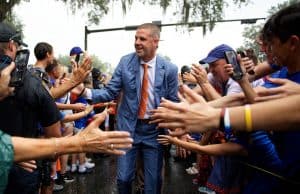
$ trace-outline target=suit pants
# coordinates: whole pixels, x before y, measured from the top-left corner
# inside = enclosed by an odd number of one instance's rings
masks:
[[[134,141],[133,145],[131,149],[127,151],[126,155],[118,157],[117,183],[118,185],[119,194],[131,194],[132,190],[132,181],[134,180],[136,169],[136,161],[137,153],[140,152],[141,154],[141,159],[144,165],[144,183],[145,185],[144,190],[145,194],[160,194],[161,190],[162,180],[161,173],[163,161],[163,148],[156,140],[160,130],[155,129],[156,125],[146,123],[142,121],[138,120],[136,128],[134,135]]]

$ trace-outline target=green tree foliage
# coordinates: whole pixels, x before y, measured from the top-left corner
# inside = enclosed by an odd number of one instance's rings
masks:
[[[14,26],[18,31],[22,31],[23,26],[21,21],[17,17],[15,13],[11,11],[13,7],[14,6],[19,4],[22,0],[5,0],[1,0],[0,3],[0,21],[2,22],[9,23],[9,24]],[[24,1],[29,1],[27,0],[23,0]]]
[[[99,57],[95,55],[91,55],[92,61],[93,61],[92,66],[96,68],[100,69],[101,72],[108,73],[110,74],[113,70],[110,64],[105,62],[102,62],[99,58]],[[67,55],[59,55],[58,58],[57,58],[61,65],[65,66],[69,68],[71,67],[70,61],[70,57]]]
[[[204,35],[207,29],[211,31],[215,27],[215,22],[222,19],[224,10],[227,5],[228,7],[228,2],[232,2],[236,5],[240,6],[243,4],[247,4],[249,0],[183,0],[135,0],[137,1],[129,0],[112,0],[117,3],[122,7],[124,15],[130,8],[134,3],[140,2],[147,6],[160,6],[164,14],[169,7],[176,8],[173,15],[178,17],[178,20],[182,22],[195,21],[209,21],[209,24],[202,26]],[[109,8],[110,2],[109,0],[54,0],[56,1],[60,1],[65,3],[72,11],[74,13],[78,10],[83,8],[87,8],[88,12],[88,19],[90,23],[98,24],[103,16],[109,12]],[[24,1],[29,2],[31,0],[0,0],[0,21],[2,21],[10,15],[12,14],[13,7]]]
[[[243,35],[244,39],[244,45],[239,48],[241,49],[250,48],[254,49],[255,52],[258,56],[259,54],[259,47],[257,43],[256,44],[256,39],[259,34],[259,31],[262,29],[263,25],[264,24],[256,24],[246,27],[245,28],[242,35]],[[289,0],[272,7],[268,10],[268,17],[275,13],[281,9],[297,2],[300,2],[300,0]]]

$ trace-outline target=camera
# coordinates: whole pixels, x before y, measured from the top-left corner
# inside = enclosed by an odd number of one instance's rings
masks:
[[[225,54],[225,58],[228,64],[231,64],[233,67],[233,73],[232,77],[234,80],[238,80],[242,79],[243,75],[243,72],[239,63],[237,59],[237,55],[236,55],[235,51],[225,51],[224,56]]]
[[[23,78],[25,73],[27,69],[28,62],[30,53],[28,49],[25,49],[17,51],[15,61],[16,68],[15,69],[12,73],[11,76],[11,78],[9,86],[14,87],[19,87],[23,85]]]
[[[23,85],[23,78],[27,70],[27,66],[29,58],[29,55],[30,53],[28,49],[25,49],[17,51],[15,61],[15,69],[12,71],[9,86],[12,87],[19,87]],[[7,63],[2,63],[0,66],[0,71],[6,67],[10,64],[11,60],[6,60]]]

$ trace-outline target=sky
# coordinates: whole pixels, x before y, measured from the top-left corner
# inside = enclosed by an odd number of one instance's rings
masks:
[[[34,46],[39,42],[49,42],[54,48],[55,55],[68,55],[70,50],[74,46],[79,46],[84,49],[84,27],[88,24],[86,16],[83,11],[77,11],[74,16],[65,4],[52,0],[30,0],[30,2],[24,2],[15,7],[15,11],[24,25],[23,32],[25,36],[24,40],[29,46],[31,52],[30,63],[34,63],[35,60],[33,52]],[[200,59],[204,58],[211,49],[220,44],[227,44],[234,48],[240,47],[243,43],[242,31],[248,25],[241,25],[240,22],[231,22],[229,23],[217,23],[212,32],[208,32],[204,37],[202,33],[202,27],[194,28],[191,32],[173,27],[163,27],[161,33],[161,40],[159,46],[158,53],[164,56],[168,56],[172,62],[180,67],[184,65],[190,65],[194,63],[198,63]],[[175,19],[170,10],[164,15],[159,7],[150,7],[136,2],[131,8],[126,15],[122,14],[121,6],[117,3],[110,3],[110,12],[102,18],[99,25],[88,26],[88,29],[99,29],[123,27],[131,25],[138,25],[146,22],[150,22],[160,20],[162,24],[179,22]],[[88,35],[88,53],[97,55],[101,61],[111,64],[112,68],[116,66],[122,56],[134,51],[134,39],[135,31],[114,31],[110,32],[93,33]],[[267,17],[267,12],[272,5],[276,5],[286,0],[252,0],[248,5],[240,8],[230,4],[225,10],[224,19],[233,19],[254,18]],[[264,22],[264,20],[256,22]]]

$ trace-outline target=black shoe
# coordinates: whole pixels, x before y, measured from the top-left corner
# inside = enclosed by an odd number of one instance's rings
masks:
[[[56,180],[55,178],[55,182],[54,180],[55,184],[60,185],[64,185],[65,183],[65,182],[61,175],[60,174]]]
[[[183,158],[179,157],[180,156],[175,156],[174,158],[173,156],[174,162],[178,162],[183,161]]]

